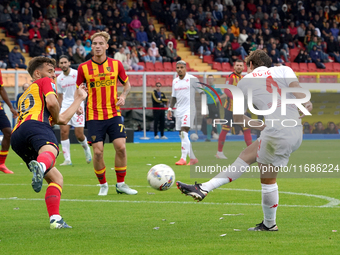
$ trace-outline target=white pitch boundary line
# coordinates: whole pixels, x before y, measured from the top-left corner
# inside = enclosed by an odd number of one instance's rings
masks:
[[[330,197],[321,195],[317,195],[305,193],[300,193],[280,191],[279,193],[283,194],[304,196],[327,200],[330,202],[322,206],[302,205],[290,205],[280,204],[279,206],[287,207],[320,208],[340,208],[339,203],[340,205],[340,200]],[[119,203],[148,203],[153,204],[151,203],[158,204],[197,204],[197,202],[172,201],[147,201],[113,200],[93,200],[71,199],[61,199],[61,201],[70,202],[96,202]],[[261,204],[245,203],[228,203],[206,202],[201,202],[198,204],[215,205],[232,205],[255,206],[261,206]],[[0,200],[19,200],[40,201],[44,201],[44,199],[36,198],[37,199],[31,198],[0,198]],[[217,189],[224,190],[236,191],[255,192],[261,192],[261,190],[244,189],[222,188]],[[99,185],[91,185],[71,184],[67,184],[64,186],[74,186],[95,187]],[[20,186],[29,184],[0,184],[0,186],[13,186],[17,185]],[[141,186],[135,185],[129,187],[142,188],[151,188],[148,186]],[[111,186],[116,186],[114,185],[108,185]]]

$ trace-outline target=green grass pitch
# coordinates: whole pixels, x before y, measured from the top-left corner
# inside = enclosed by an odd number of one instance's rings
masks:
[[[193,183],[188,166],[174,166],[180,155],[180,143],[166,143],[162,144],[127,144],[128,164],[126,183],[140,192],[136,196],[118,195],[115,190],[114,150],[112,145],[106,143],[104,155],[107,168],[107,179],[110,186],[108,197],[97,197],[99,189],[92,165],[86,164],[81,145],[71,145],[72,166],[59,166],[63,161],[63,155],[58,156],[57,166],[64,176],[64,185],[61,204],[61,214],[72,229],[50,230],[48,217],[44,201],[46,184],[38,195],[31,188],[31,173],[13,151],[10,151],[6,164],[16,174],[10,175],[0,174],[0,254],[163,254],[336,254],[340,252],[340,218],[339,193],[340,179],[334,178],[313,179],[309,178],[286,178],[278,179],[280,198],[277,216],[278,232],[251,232],[246,230],[262,220],[260,183],[258,178],[242,178],[210,193],[203,202],[198,203],[183,195],[173,186],[170,190],[162,192],[157,191],[148,186],[146,175],[152,165],[162,163],[170,165],[176,173],[176,179],[188,183]],[[291,156],[290,164],[328,163],[339,164],[339,140],[320,140],[316,141],[304,141],[300,149]],[[224,162],[227,164],[232,163],[245,146],[244,142],[227,142],[224,147],[229,159]],[[216,149],[206,150],[213,157]],[[222,214],[243,214],[238,216],[228,216]],[[197,179],[198,183],[208,179]]]

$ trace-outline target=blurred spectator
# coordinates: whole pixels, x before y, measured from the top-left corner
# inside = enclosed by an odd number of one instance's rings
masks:
[[[165,50],[166,50],[166,55],[169,59],[172,62],[176,62],[181,60],[181,59],[177,54],[177,53],[176,49],[175,49],[172,41],[168,41],[167,46]]]
[[[6,69],[8,65],[9,57],[9,49],[7,45],[6,46],[6,41],[5,39],[1,39],[0,48],[0,59],[1,65],[0,63],[0,68],[2,68]]]
[[[15,45],[13,49],[9,54],[9,63],[11,68],[21,68],[25,69],[28,67],[25,64],[25,59],[22,54],[17,50],[20,49],[16,46]]]
[[[11,20],[13,23],[17,23],[21,21],[21,16],[18,9],[17,8],[13,8],[13,12],[9,15],[11,15]]]
[[[222,36],[220,27],[216,27],[216,32],[214,34],[214,44],[218,44],[216,43],[221,42],[223,41],[223,36]],[[212,51],[212,48],[211,49]]]
[[[59,30],[65,30],[66,32],[67,26],[67,21],[66,17],[62,17],[60,21],[58,22],[58,26]]]
[[[142,12],[146,11],[145,10],[143,0],[137,0],[137,8]]]
[[[211,51],[209,49],[209,43],[205,41],[205,39],[200,37],[199,42],[197,45],[197,50],[200,55],[200,58],[203,59],[203,55],[206,56],[207,56],[211,55]]]
[[[130,70],[130,66],[127,64],[127,60],[126,55],[124,52],[124,47],[120,47],[118,52],[115,53],[114,58],[115,59],[121,61],[123,65],[125,70]]]
[[[260,19],[258,20],[262,20],[264,17],[264,15],[262,11],[262,7],[258,6],[257,9],[257,11],[254,16],[255,20]]]
[[[67,36],[65,30],[61,30],[59,34],[57,36],[57,40],[62,39],[63,40],[67,39]],[[69,34],[73,37],[72,33],[70,32]]]
[[[68,27],[66,33],[71,33],[73,38],[77,39],[81,39],[79,38],[77,38],[77,34],[75,30],[74,31],[74,26],[73,26],[70,24],[68,24]]]
[[[204,26],[208,27],[213,26],[213,27],[216,26],[216,22],[213,17],[212,18],[211,12],[206,12],[205,18],[202,22],[201,25]]]
[[[154,0],[151,4],[151,8],[152,14],[156,16],[158,20],[164,21],[164,20],[162,16],[163,10],[162,3],[160,3],[160,0]]]
[[[288,28],[287,27],[285,35],[284,33],[281,41],[283,45],[283,48],[287,51],[285,52],[289,52],[289,48],[294,48],[293,36],[290,33],[290,29]]]
[[[32,53],[32,57],[43,56],[47,56],[45,48],[45,42],[41,40],[42,41],[40,41],[36,44],[35,45]]]
[[[193,14],[191,13],[189,13],[189,14],[185,21],[186,25],[185,26],[186,30],[189,30],[192,25],[195,29],[196,25],[195,22],[193,18]]]
[[[48,30],[45,23],[43,21],[40,26],[39,31],[41,38],[41,39],[45,40],[49,38],[48,34]]]
[[[199,38],[197,31],[195,30],[193,26],[192,26],[189,28],[191,29],[186,32],[186,33],[188,44],[190,48],[192,55],[194,55],[195,49],[197,42],[197,41]]]
[[[305,37],[304,38],[304,45],[307,46],[312,40],[312,32],[309,30],[307,30],[307,33]]]
[[[59,59],[57,57],[56,49],[54,43],[55,42],[49,42],[46,48],[46,54],[52,58],[54,58],[55,60]]]
[[[225,62],[229,62],[229,60],[226,56],[225,58],[225,53],[222,48],[222,43],[220,42],[218,43],[217,44],[217,45],[214,50],[214,61],[217,62],[221,63]]]
[[[184,20],[188,17],[189,13],[186,7],[186,4],[183,4],[181,7],[181,9],[177,11],[177,16],[179,20],[186,21]]]
[[[67,11],[69,12],[68,13],[66,17],[67,21],[67,23],[74,25],[77,23],[75,23],[76,19],[74,12],[74,11],[75,10],[71,9]]]
[[[90,53],[92,49],[91,48],[91,43],[92,45],[91,40],[86,40],[84,48],[85,50],[85,56]]]
[[[57,42],[56,49],[57,57],[59,61],[59,57],[63,55],[66,55],[67,51],[67,48],[64,46],[63,41],[64,40],[59,39]]]
[[[340,53],[339,43],[334,40],[334,36],[332,34],[332,37],[331,35],[327,44],[327,51],[330,56],[334,58],[336,62],[340,63],[340,57],[339,53]]]
[[[22,85],[22,91],[20,94],[19,92],[16,98],[16,104],[15,106],[18,110],[18,102],[20,97],[22,96],[23,92],[25,92],[28,88],[30,85],[31,84],[25,83]]]
[[[141,13],[137,8],[137,4],[138,3],[134,2],[133,1],[131,9],[129,11],[129,17],[132,18],[136,15],[139,16],[140,16],[140,12]]]
[[[294,62],[299,63],[307,63],[307,56],[305,55],[305,51],[302,49],[301,48],[299,53],[294,60]]]
[[[72,49],[72,47],[68,47],[67,50],[67,51],[66,55],[71,63],[72,68],[76,68],[77,66],[76,62],[75,64],[74,55]]]
[[[238,42],[239,44],[243,44],[245,41],[246,43],[246,41],[248,37],[247,33],[246,35],[246,30],[244,29],[242,29],[242,33],[240,34],[238,38]]]
[[[77,50],[76,51],[74,55],[73,54],[73,58],[76,64],[80,64],[84,62],[85,62],[85,57],[82,53],[79,47],[75,49]]]
[[[297,29],[298,35],[298,40],[303,43],[304,41],[304,39],[306,35],[306,27],[305,23],[301,23],[298,27]]]
[[[75,40],[70,32],[69,34],[68,32],[67,36],[68,37],[64,39],[64,44],[66,48],[73,47],[75,44]]]
[[[335,40],[338,41],[339,30],[338,25],[336,22],[333,22],[333,27],[330,29],[332,34],[333,35]]]
[[[21,21],[24,25],[29,26],[31,24],[32,20],[32,15],[30,13],[29,9],[25,8],[24,12],[21,16]]]
[[[124,47],[124,54],[130,54],[130,50],[128,46],[127,45],[127,41],[123,41],[122,44],[123,49]]]
[[[275,41],[276,47],[279,52],[280,56],[283,56],[284,57],[286,62],[289,62],[289,50],[287,53],[286,49],[285,49],[283,44],[281,43],[279,38],[276,38]]]
[[[184,39],[185,29],[185,27],[183,21],[179,20],[178,23],[178,24],[176,28],[175,35],[178,40],[183,39]]]
[[[142,25],[140,28],[140,31],[137,32],[137,39],[140,44],[144,47],[146,47],[148,43],[148,36],[146,32],[145,33],[144,28]]]
[[[332,34],[329,23],[327,22],[326,22],[322,30],[321,35],[322,33],[322,37],[325,41],[329,40],[329,38]]]
[[[84,46],[82,45],[82,41],[83,40],[77,39],[76,43],[72,48],[73,54],[75,54],[78,48],[79,50],[79,54],[84,57],[86,56],[86,52]],[[71,47],[70,45],[69,47]]]
[[[303,133],[306,134],[310,134],[311,132],[311,128],[309,123],[308,122],[304,122],[306,123],[303,123]]]
[[[176,49],[177,49],[177,43],[176,39],[175,39],[173,34],[171,33],[168,34],[168,39],[165,40],[166,45],[168,45],[169,42],[172,42],[173,44],[173,48]]]
[[[150,57],[148,56],[144,47],[140,47],[138,53],[140,57],[140,60],[146,62],[151,62]]]
[[[162,61],[163,62],[170,62],[170,59],[167,57],[166,50],[163,44],[160,44],[158,49],[159,53],[160,57],[161,55]]]
[[[170,11],[176,11],[180,10],[180,5],[178,0],[174,0],[174,1],[170,6]]]
[[[58,17],[57,6],[57,0],[52,0],[50,4],[47,8],[47,17],[48,19],[53,18],[54,18]]]
[[[323,134],[323,130],[324,130],[322,123],[322,121],[321,123],[320,121],[316,123],[315,128],[312,132],[312,134]]]
[[[158,123],[159,125],[159,130],[161,134],[161,139],[168,139],[164,134],[165,113],[165,112],[164,108],[167,106],[167,102],[168,100],[163,92],[160,91],[161,86],[162,86],[160,82],[156,82],[156,90],[153,91],[151,96],[152,100],[152,106],[155,108],[160,108],[156,110],[153,110],[154,124],[154,137],[155,139],[159,139],[158,132]]]
[[[90,33],[91,32],[94,26],[94,18],[92,14],[94,12],[90,9],[87,9],[87,10],[84,16],[84,21],[87,27],[87,29]],[[118,10],[116,10],[115,13],[118,12],[118,14],[119,14]]]
[[[52,30],[51,28],[48,32],[48,38],[53,40],[55,41],[59,39],[59,31],[58,26],[55,25],[55,27],[54,25]]]
[[[334,123],[335,122],[330,122],[328,125],[328,126],[324,131],[323,133],[326,134],[339,134],[339,133]]]
[[[139,20],[137,15],[136,14],[133,18],[133,19],[130,24],[130,26],[133,30],[134,29],[135,32],[139,32],[139,31],[141,27],[141,22]]]
[[[59,18],[61,16],[67,15],[66,14],[65,2],[63,0],[59,0],[57,7],[58,14]]]
[[[35,26],[29,30],[29,38],[30,40],[34,38],[38,40],[42,39],[41,38],[41,36],[38,26]]]
[[[275,50],[273,48],[270,52],[269,57],[270,57],[272,61],[272,65],[275,66],[279,66],[281,65],[279,61],[279,58]]]
[[[220,27],[221,31],[222,36],[223,35],[227,33],[228,27],[227,22],[224,21]]]
[[[149,56],[151,61],[154,63],[157,61],[162,62],[162,58],[159,53],[157,46],[156,48],[156,44],[157,43],[153,42],[152,41],[151,46],[148,50],[148,56]]]
[[[217,23],[220,24],[220,22],[223,18],[223,16],[222,11],[219,10],[219,6],[217,5],[215,5],[212,14],[213,19],[216,20]]]
[[[238,23],[236,20],[231,27],[231,33],[233,33],[235,37],[238,37],[240,33],[240,29],[238,25]]]
[[[144,27],[145,28],[149,27],[148,26],[148,22],[147,17],[145,12],[141,12],[140,15],[139,19],[141,23]]]
[[[131,21],[131,17],[130,19],[129,12],[130,10],[126,2],[122,2],[121,5],[120,11],[121,21],[122,22],[130,23]]]
[[[323,65],[321,56],[320,52],[317,50],[317,46],[315,44],[312,49],[309,54],[310,54],[310,56],[314,64],[315,63],[317,67],[318,68],[326,69],[324,68],[326,68],[324,64]]]
[[[153,25],[149,25],[149,31],[147,33],[149,43],[150,42],[156,41],[157,39],[157,34],[155,30]]]
[[[203,12],[203,7],[201,6],[199,7],[198,8],[197,16],[198,24],[202,25],[202,23],[205,19],[206,15],[204,11]]]
[[[100,12],[96,12],[94,19],[94,23],[95,29],[97,29],[104,30],[105,26],[103,23],[103,17],[101,13]]]
[[[140,65],[138,65],[139,61],[138,57],[135,51],[132,51],[131,53],[130,62],[131,60],[130,64],[133,70],[137,71],[144,70],[144,66]]]
[[[234,38],[233,42],[231,42],[231,46],[233,51],[238,55],[241,55],[242,60],[244,60],[246,56],[248,56],[247,52],[244,50],[243,46],[242,46],[237,42],[237,38]]]
[[[18,30],[19,30],[16,35],[16,38],[22,52],[25,53],[26,51],[24,47],[24,45],[28,45],[30,44],[29,35],[30,35],[29,33],[24,26],[22,22],[19,22],[18,25]]]
[[[313,46],[316,46],[317,45],[318,37],[315,36],[311,39],[313,40],[309,42],[307,46],[307,52],[310,52],[312,50]]]

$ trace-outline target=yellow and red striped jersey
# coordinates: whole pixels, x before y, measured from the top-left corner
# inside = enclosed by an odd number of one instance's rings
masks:
[[[3,85],[2,74],[0,69],[0,87],[4,86]],[[0,102],[0,110],[4,109],[2,108],[2,104]]]
[[[227,89],[224,90],[224,91],[227,96],[227,100],[225,101],[224,108],[225,108],[230,111],[233,111],[233,98],[231,92]],[[238,82],[242,79],[242,76],[237,74],[234,71],[232,74],[231,73],[227,79],[227,84],[237,86]]]
[[[28,87],[28,88],[18,100],[18,108],[19,116],[16,124],[12,132],[13,132],[24,122],[30,120],[34,120],[51,124],[52,117],[50,113],[47,108],[45,99],[48,95],[53,94],[56,96],[56,87],[55,82],[52,78],[45,77],[35,81],[35,82]]]
[[[103,120],[110,119],[116,116],[121,116],[120,107],[116,105],[117,101],[117,85],[118,79],[124,84],[128,79],[124,67],[120,61],[108,57],[103,63],[97,63],[91,59],[79,65],[78,69],[77,86],[84,82],[86,82],[88,90],[87,111],[86,120]]]

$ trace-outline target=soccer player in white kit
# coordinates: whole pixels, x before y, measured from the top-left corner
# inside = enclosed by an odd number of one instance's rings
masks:
[[[87,143],[86,135],[85,137],[84,132],[85,119],[84,112],[84,104],[83,101],[78,111],[79,115],[76,112],[67,125],[61,125],[60,127],[61,141],[62,149],[65,160],[61,165],[72,165],[70,150],[70,143],[69,136],[70,126],[73,126],[75,131],[75,135],[78,141],[84,149],[87,164],[90,163],[92,159],[91,151]],[[70,62],[67,56],[64,55],[60,57],[59,63],[59,67],[64,71],[57,77],[58,97],[59,104],[61,109],[60,113],[63,113],[72,103],[74,99],[74,94],[76,90],[77,70],[70,68]]]
[[[247,125],[250,118],[242,115],[234,115],[234,122],[245,122],[248,127],[254,126],[259,130],[263,129],[259,139],[245,149],[231,166],[225,172],[221,172],[209,181],[201,184],[189,185],[179,182],[176,183],[179,189],[184,193],[191,196],[200,201],[211,191],[240,177],[252,163],[258,162],[262,188],[262,205],[264,216],[263,221],[252,228],[249,228],[250,231],[277,231],[276,218],[276,213],[278,205],[278,187],[276,182],[277,172],[273,171],[264,171],[274,167],[278,170],[282,167],[287,165],[291,153],[298,149],[302,141],[302,130],[301,119],[305,114],[300,116],[297,107],[292,104],[286,106],[286,115],[281,115],[281,88],[301,88],[297,78],[293,71],[290,67],[283,66],[279,67],[271,67],[271,60],[267,54],[261,50],[255,50],[247,57],[246,62],[248,69],[248,74],[238,83],[237,87],[241,89],[247,102],[248,87],[252,89],[253,104],[260,110],[267,110],[271,108],[273,101],[273,90],[277,90],[278,98],[278,107],[273,113],[265,116],[266,124],[262,128],[260,122],[252,121]],[[307,96],[303,93],[298,93],[294,92],[285,94],[287,99],[302,99]],[[312,103],[309,101],[303,104],[305,108],[304,113],[312,111]],[[287,125],[295,127],[282,127],[281,122],[290,119],[294,120],[296,126],[285,121]],[[277,121],[269,121],[275,119]]]
[[[176,128],[180,133],[182,153],[181,158],[176,164],[177,165],[195,165],[198,161],[193,152],[188,133],[190,129],[194,124],[194,119],[196,114],[195,97],[195,93],[196,91],[202,94],[204,90],[197,90],[201,86],[198,79],[194,76],[186,73],[186,62],[182,60],[176,63],[176,69],[178,77],[173,80],[172,87],[172,93],[170,107],[167,114],[168,119],[171,119],[172,115],[172,108],[176,105],[176,109],[175,113],[176,119]],[[190,158],[190,162],[187,164],[186,160],[188,154]]]

